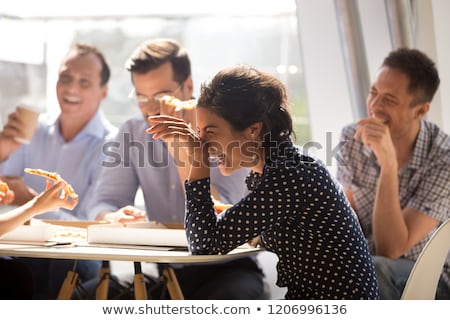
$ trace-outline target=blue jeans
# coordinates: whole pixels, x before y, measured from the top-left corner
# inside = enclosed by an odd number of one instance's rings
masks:
[[[388,300],[396,300],[401,298],[402,293],[415,262],[408,259],[392,259],[380,256],[373,256],[373,259],[377,275],[381,299]],[[436,299],[450,299],[450,290],[442,278],[439,281],[436,295]]]

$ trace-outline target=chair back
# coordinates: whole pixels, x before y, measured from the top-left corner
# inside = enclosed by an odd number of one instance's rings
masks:
[[[431,300],[435,299],[436,291],[440,276],[447,256],[450,248],[450,218],[440,225],[431,237],[421,252],[410,274],[402,294],[401,300]]]

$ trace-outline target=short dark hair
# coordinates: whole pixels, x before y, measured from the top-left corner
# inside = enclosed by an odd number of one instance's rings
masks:
[[[67,54],[68,55],[74,52],[75,53],[81,56],[90,54],[94,54],[99,60],[101,62],[102,68],[100,76],[101,76],[101,85],[103,86],[107,84],[110,78],[110,68],[102,52],[98,48],[93,45],[85,43],[74,43],[70,48]]]
[[[238,66],[220,70],[208,84],[202,84],[199,98],[197,104],[199,108],[206,108],[210,110],[223,118],[237,131],[241,131],[253,124],[259,122],[263,123],[262,135],[264,140],[264,147],[269,148],[272,141],[281,139],[292,134],[293,130],[292,123],[292,119],[287,109],[287,97],[285,88],[281,82],[275,77],[248,66]]]
[[[440,84],[440,78],[434,62],[424,53],[416,49],[400,48],[393,51],[384,59],[382,66],[397,69],[408,76],[409,80],[408,92],[415,96],[412,106],[422,103],[431,102]]]
[[[127,70],[133,73],[143,74],[149,71],[157,68],[167,62],[172,64],[174,81],[181,84],[191,75],[191,63],[187,52],[177,41],[170,39],[155,39],[153,40],[144,41],[131,55],[126,62],[125,66]]]

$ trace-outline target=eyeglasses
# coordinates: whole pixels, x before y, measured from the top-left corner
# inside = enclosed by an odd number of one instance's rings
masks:
[[[132,89],[127,97],[136,103],[140,106],[147,104],[150,102],[159,105],[159,103],[164,96],[172,96],[179,90],[183,87],[183,84],[180,84],[175,90],[162,92],[156,94],[150,97],[144,95],[138,94],[136,94],[135,88],[132,88]]]

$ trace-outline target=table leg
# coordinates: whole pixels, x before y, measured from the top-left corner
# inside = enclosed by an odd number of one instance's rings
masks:
[[[134,276],[134,283],[135,299],[138,300],[147,300],[148,298],[145,282],[145,278],[143,272],[142,274],[141,266],[140,262],[134,262],[135,275]]]
[[[174,271],[172,267],[165,267],[163,270],[163,276],[165,277],[167,289],[172,300],[183,300],[184,296],[182,292],[177,279]]]
[[[99,277],[99,283],[96,290],[96,299],[99,300],[107,300],[108,296],[108,292],[110,279],[110,268],[109,261],[102,261],[102,266],[100,270]]]
[[[77,284],[79,275],[74,271],[68,271],[67,275],[59,292],[57,299],[60,300],[70,300],[72,296],[73,291]]]

